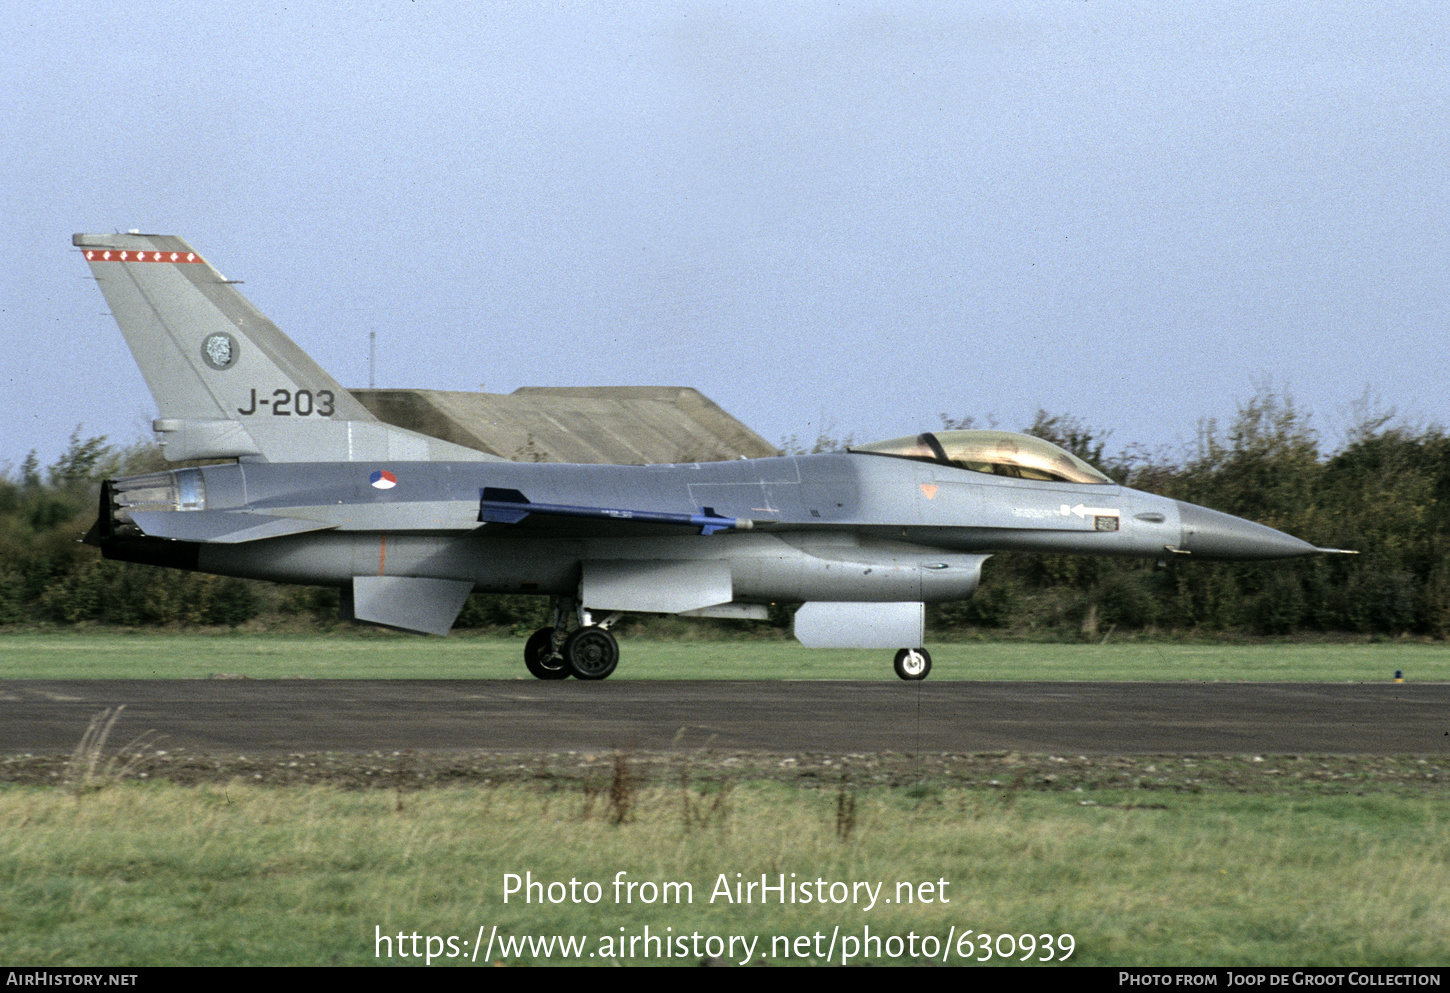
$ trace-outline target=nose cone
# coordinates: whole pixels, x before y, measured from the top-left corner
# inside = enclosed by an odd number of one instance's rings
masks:
[[[1292,558],[1312,554],[1318,551],[1315,546],[1277,530],[1237,517],[1181,501],[1176,501],[1182,528],[1182,539],[1179,547],[1197,557],[1236,560],[1258,560]]]

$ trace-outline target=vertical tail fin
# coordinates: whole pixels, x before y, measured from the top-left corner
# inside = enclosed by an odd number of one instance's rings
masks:
[[[183,240],[173,236],[133,234],[76,234],[72,244],[81,248],[160,410],[155,425],[168,460],[235,457],[278,461],[364,461],[491,460],[492,456],[380,422]]]

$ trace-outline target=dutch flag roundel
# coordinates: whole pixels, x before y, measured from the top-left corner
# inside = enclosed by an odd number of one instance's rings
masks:
[[[397,477],[393,472],[386,470],[377,470],[370,475],[369,480],[372,487],[385,490],[390,489],[397,485]]]

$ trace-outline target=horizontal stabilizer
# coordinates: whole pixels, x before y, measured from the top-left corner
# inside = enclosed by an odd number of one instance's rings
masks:
[[[429,578],[387,576],[357,576],[352,581],[350,612],[344,609],[344,617],[412,632],[442,636],[448,633],[473,588],[472,582]]]
[[[146,534],[152,537],[194,542],[234,544],[328,529],[333,525],[308,520],[234,511],[131,511],[130,518]]]
[[[649,524],[665,524],[698,527],[703,536],[726,530],[750,530],[753,526],[752,520],[719,516],[711,507],[702,508],[699,514],[680,513],[614,508],[536,503],[529,501],[519,490],[485,487],[481,492],[479,522],[516,524],[532,514],[575,518],[631,521]]]

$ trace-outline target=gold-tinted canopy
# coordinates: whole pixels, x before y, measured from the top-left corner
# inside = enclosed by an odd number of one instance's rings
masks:
[[[919,460],[973,471],[1026,479],[1094,484],[1110,484],[1112,480],[1084,461],[1043,439],[1011,432],[983,430],[962,430],[925,433],[851,448],[847,451]]]

